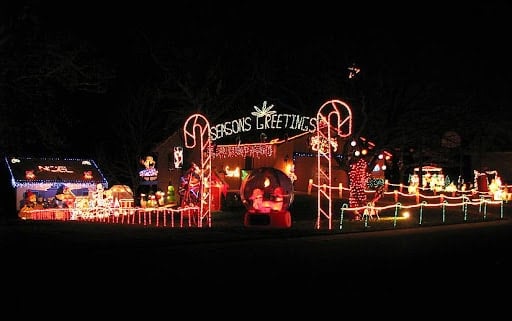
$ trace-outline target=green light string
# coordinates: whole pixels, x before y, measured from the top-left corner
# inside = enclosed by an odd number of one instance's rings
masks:
[[[449,203],[445,200],[443,203],[442,208],[442,222],[445,223],[446,217],[446,204],[447,204]]]
[[[423,209],[424,205],[428,204],[427,203],[426,201],[422,201],[421,203],[420,210],[419,221],[419,225],[422,225],[423,213]]]
[[[393,225],[394,229],[396,227],[397,219],[398,212],[401,207],[401,203],[399,202],[395,204],[395,209]]]
[[[348,209],[348,204],[344,203],[341,208],[340,223],[339,229],[342,230],[343,227],[343,223],[344,211],[347,207]]]
[[[469,198],[465,195],[463,195],[463,206],[462,206],[464,214],[464,221],[467,221],[467,211],[469,200]]]

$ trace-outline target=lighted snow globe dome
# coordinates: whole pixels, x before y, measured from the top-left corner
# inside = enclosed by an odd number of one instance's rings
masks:
[[[240,195],[242,202],[247,209],[246,216],[244,220],[245,225],[264,225],[282,227],[291,227],[291,217],[288,210],[293,201],[294,195],[293,182],[285,173],[278,169],[271,167],[262,167],[253,170],[242,182],[240,191]]]

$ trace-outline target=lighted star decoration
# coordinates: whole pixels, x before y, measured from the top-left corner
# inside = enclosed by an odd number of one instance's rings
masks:
[[[349,79],[351,79],[355,77],[359,72],[360,74],[361,69],[354,64],[352,64],[349,68],[348,66],[349,74]]]
[[[271,110],[274,106],[273,104],[269,106],[267,106],[267,101],[264,101],[262,106],[261,109],[257,106],[254,106],[254,107],[256,111],[255,112],[251,112],[251,115],[258,117],[270,116],[271,115],[276,114],[276,111]]]

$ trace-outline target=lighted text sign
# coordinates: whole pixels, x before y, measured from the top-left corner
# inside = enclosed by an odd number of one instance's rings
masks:
[[[44,172],[61,173],[67,173],[71,174],[75,172],[74,171],[70,170],[65,166],[57,165],[59,166],[43,166],[39,165],[38,168],[40,172]]]
[[[288,114],[284,113],[280,114],[273,110],[274,105],[267,106],[267,102],[264,100],[262,107],[254,106],[255,111],[251,112],[251,116],[241,118],[215,125],[211,128],[210,133],[212,141],[228,136],[242,133],[246,133],[253,130],[273,130],[286,129],[303,131],[304,132],[316,130],[316,126],[317,122],[316,118],[294,114]]]

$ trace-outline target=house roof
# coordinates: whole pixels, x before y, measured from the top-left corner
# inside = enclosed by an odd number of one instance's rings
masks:
[[[11,182],[14,187],[26,184],[49,183],[65,183],[100,184],[107,185],[106,179],[96,164],[94,160],[90,159],[66,159],[44,158],[4,157],[11,176]]]

